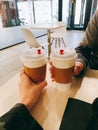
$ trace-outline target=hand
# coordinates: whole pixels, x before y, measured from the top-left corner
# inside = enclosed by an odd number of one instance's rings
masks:
[[[75,62],[74,71],[73,69],[73,74],[74,76],[78,76],[84,68],[84,65],[80,62]],[[50,72],[50,76],[53,81],[54,79],[54,69],[51,61],[50,63],[50,67],[49,68]]]
[[[52,81],[54,81],[54,68],[52,64],[52,62],[50,62],[50,66],[49,68],[50,74],[50,78],[51,76]]]
[[[20,80],[19,84],[20,98],[20,102],[24,104],[27,108],[29,111],[34,104],[35,104],[39,97],[43,88],[48,84],[46,83],[48,82],[44,81],[40,83],[36,83],[38,84],[33,83],[31,79],[25,74],[24,70],[23,69],[20,73]]]
[[[74,76],[78,76],[84,68],[84,65],[80,62],[75,62],[75,66],[73,72]]]

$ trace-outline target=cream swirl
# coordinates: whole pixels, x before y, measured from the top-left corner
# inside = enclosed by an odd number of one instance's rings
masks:
[[[73,59],[71,58],[76,57],[76,53],[74,49],[64,48],[58,48],[60,49],[56,49],[52,51],[51,56],[53,56],[55,58],[68,60],[69,59]]]
[[[75,50],[74,49],[66,48],[58,48],[60,49],[56,49],[51,52],[50,58],[52,62],[53,65],[58,68],[64,69],[65,68],[69,68],[73,66],[74,66],[75,60],[77,55],[76,54]]]
[[[40,67],[45,64],[47,63],[47,58],[45,52],[45,50],[40,48],[33,48],[25,50],[21,56],[21,59],[24,65],[25,66],[31,68],[33,67],[34,68]]]

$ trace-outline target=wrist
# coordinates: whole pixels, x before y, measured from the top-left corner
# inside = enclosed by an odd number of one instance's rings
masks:
[[[20,102],[19,103],[23,104],[30,112],[31,106],[32,106],[28,100],[24,99],[20,99]]]

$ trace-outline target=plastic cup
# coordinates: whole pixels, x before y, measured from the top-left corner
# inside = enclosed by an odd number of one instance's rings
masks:
[[[72,82],[73,78],[73,70],[75,62],[76,56],[77,56],[75,50],[67,48],[58,48],[60,49],[56,49],[51,52],[50,59],[52,62],[52,64],[54,68],[54,79],[56,83],[65,84],[70,84]]]
[[[21,59],[24,65],[25,73],[31,78],[34,83],[35,81],[35,83],[44,81],[46,77],[46,73],[47,59],[44,49],[38,48],[30,48],[32,49],[28,49],[23,52],[21,56]]]

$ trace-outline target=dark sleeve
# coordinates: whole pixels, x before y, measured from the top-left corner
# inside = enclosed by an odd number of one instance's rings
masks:
[[[42,128],[37,122],[30,114],[26,107],[24,106],[26,105],[20,104],[16,104],[10,111],[3,115],[0,119],[0,130],[43,130]]]
[[[87,67],[88,65],[89,60],[91,56],[91,49],[88,47],[84,46],[80,46],[76,48],[75,49],[77,54],[77,58],[76,61],[78,61],[82,63],[83,63],[84,67]]]
[[[97,10],[90,20],[87,27],[85,31],[85,33],[82,40],[80,41],[79,46],[75,48],[78,55],[77,61],[79,61],[83,63],[85,67],[88,66],[88,62],[90,58],[91,51],[96,49],[97,45],[96,40],[97,42],[98,32],[98,12]]]
[[[77,99],[69,98],[67,104],[66,109],[65,109],[63,117],[61,122],[60,129],[61,130],[86,130],[87,127],[92,117],[94,112],[93,111],[92,104],[87,103],[83,101]]]
[[[93,105],[94,112],[93,116],[90,121],[86,130],[98,130],[98,99],[97,97],[94,101],[92,107]]]

